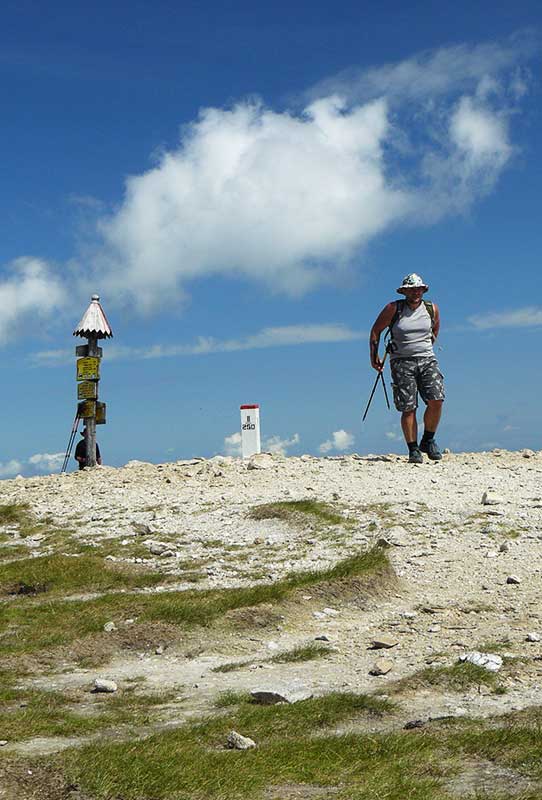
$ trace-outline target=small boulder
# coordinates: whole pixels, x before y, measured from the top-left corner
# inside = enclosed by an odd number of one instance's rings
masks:
[[[503,503],[504,499],[492,490],[488,490],[483,493],[481,501],[483,505],[497,505]]]
[[[528,632],[526,636],[526,641],[529,642],[540,642],[542,639],[540,635],[538,633],[534,632]]]
[[[372,668],[369,672],[370,675],[375,676],[382,676],[388,674],[392,670],[393,666],[393,662],[385,658],[381,658],[376,661]]]
[[[94,692],[99,693],[112,693],[116,692],[118,688],[116,682],[106,679],[96,678],[94,682]]]
[[[398,640],[386,635],[377,635],[371,640],[370,649],[390,649],[398,645]]]
[[[483,668],[489,671],[496,672],[502,667],[503,661],[501,656],[494,654],[488,654],[475,651],[474,651],[461,654],[458,661],[462,663],[466,662]]]
[[[256,747],[256,743],[250,738],[242,735],[233,730],[228,733],[226,745],[228,749],[245,750],[252,749]]]
[[[248,462],[247,469],[252,470],[260,470],[272,468],[274,465],[273,457],[267,453],[260,453],[252,456]]]
[[[314,693],[305,687],[299,686],[300,687],[281,688],[257,689],[251,691],[251,696],[254,702],[261,705],[272,705],[280,703],[288,703],[290,704],[311,698]]]
[[[507,577],[506,582],[507,584],[512,585],[519,585],[521,582],[521,578],[515,575],[511,575]]]
[[[104,632],[108,633],[113,632],[117,630],[117,628],[114,622],[112,621],[108,621],[110,622],[105,623],[103,627]]]

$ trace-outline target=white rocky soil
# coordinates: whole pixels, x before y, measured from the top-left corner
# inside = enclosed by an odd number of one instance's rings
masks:
[[[96,679],[114,681],[120,689],[132,678],[145,678],[147,688],[177,689],[182,700],[174,715],[176,723],[207,711],[220,691],[268,689],[319,694],[330,691],[387,692],[396,681],[431,665],[452,665],[467,652],[518,656],[517,666],[506,678],[506,694],[495,694],[480,686],[459,695],[429,687],[401,696],[401,721],[459,714],[489,715],[540,704],[542,676],[542,561],[542,451],[447,454],[441,462],[410,465],[403,456],[285,457],[263,454],[246,461],[219,457],[156,465],[134,461],[119,469],[103,467],[70,474],[0,482],[0,504],[25,503],[39,519],[52,518],[56,524],[70,527],[81,543],[121,543],[107,558],[135,562],[177,575],[179,580],[151,591],[237,586],[274,581],[292,571],[323,568],[378,542],[387,552],[398,579],[393,585],[366,597],[339,596],[323,600],[308,590],[296,605],[286,602],[272,625],[242,629],[188,631],[180,643],[143,652],[127,653],[98,669],[74,668],[36,677],[33,683],[46,688],[90,690]],[[293,526],[279,520],[250,520],[248,513],[256,504],[309,498],[326,502],[356,523],[344,527],[320,525]],[[268,663],[270,656],[321,637],[328,641],[327,657],[297,664]],[[1,551],[6,558],[12,545],[25,545],[35,556],[49,552],[42,539],[19,539],[15,525]],[[17,750],[56,750],[64,743],[54,740],[12,745]],[[247,661],[245,668],[225,673],[212,672],[212,668],[234,661]],[[129,555],[133,544],[145,545],[148,557]],[[390,723],[375,718],[375,730]],[[125,620],[113,620],[115,627],[132,624]]]

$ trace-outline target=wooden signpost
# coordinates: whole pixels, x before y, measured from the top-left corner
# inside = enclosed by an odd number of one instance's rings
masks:
[[[96,424],[105,424],[106,418],[106,404],[98,401],[100,370],[100,365],[102,354],[102,348],[97,345],[98,339],[111,338],[113,334],[110,325],[100,304],[98,295],[92,295],[91,303],[73,334],[87,339],[88,345],[80,345],[76,347],[77,365],[77,371],[76,375],[78,384],[77,395],[79,401],[77,409],[77,420],[82,418],[85,422],[86,466],[91,467],[96,466]]]

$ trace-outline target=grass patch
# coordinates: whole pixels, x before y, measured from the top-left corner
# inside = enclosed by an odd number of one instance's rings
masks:
[[[137,694],[134,686],[114,695],[83,695],[72,692],[63,693],[38,689],[16,687],[13,681],[2,674],[0,678],[0,729],[3,738],[11,742],[28,740],[36,737],[77,736],[87,735],[104,728],[111,728],[121,725],[140,725],[151,721],[154,717],[151,711],[169,701],[173,696],[172,692],[157,694]],[[90,703],[93,707],[93,714],[82,706]]]
[[[281,652],[276,654],[269,660],[274,663],[295,663],[308,661],[324,657],[330,652],[327,647],[314,643],[308,643],[310,644],[300,645],[290,650]]]
[[[129,618],[138,618],[138,623],[162,622],[185,627],[208,625],[232,610],[256,606],[262,603],[275,603],[285,599],[301,588],[355,578],[359,592],[359,581],[388,581],[392,575],[386,555],[381,549],[375,548],[341,561],[329,569],[294,573],[273,584],[239,588],[145,594],[107,594],[95,599],[84,601],[51,600],[45,603],[30,602],[6,604],[0,623],[0,645],[5,653],[30,653],[64,644],[100,632],[107,620],[120,621]],[[100,562],[100,571],[104,573],[104,564]]]
[[[324,502],[307,499],[308,500],[288,501],[263,504],[250,509],[249,515],[253,520],[278,519],[291,523],[304,524],[309,520],[316,521],[329,525],[343,525],[353,522],[336,511],[333,507]]]
[[[258,660],[259,659],[248,659],[236,662],[230,662],[214,667],[211,671],[215,673],[227,673],[239,670],[250,664],[257,663],[294,663],[303,662],[323,657],[329,653],[329,649],[324,646],[314,643],[309,643],[304,645],[300,645],[289,650],[278,653],[270,658]]]
[[[251,702],[251,697],[250,693],[244,692],[237,692],[233,690],[226,690],[218,695],[214,702],[214,708],[225,708]]]
[[[29,523],[31,519],[31,517],[28,504],[5,504],[0,506],[0,525],[21,525]]]
[[[63,594],[78,591],[105,591],[117,588],[133,588],[147,586],[154,586],[163,581],[163,576],[156,572],[131,571],[112,564],[96,556],[88,555],[73,557],[62,555],[51,555],[20,560],[0,565],[0,594],[35,594],[46,592],[51,595]]]
[[[499,678],[498,674],[468,662],[462,662],[449,667],[429,667],[419,671],[397,682],[394,686],[392,691],[398,693],[404,690],[410,690],[428,687],[434,687],[455,692],[461,692],[473,687],[483,685],[496,689],[499,684]]]
[[[532,790],[521,791],[521,800],[539,800],[542,775],[542,713],[512,715],[496,724],[493,720],[452,720],[431,725],[428,730],[378,734],[356,733],[338,736],[330,733],[330,728],[347,719],[362,720],[368,714],[390,712],[390,705],[370,697],[335,694],[291,705],[259,707],[246,702],[242,696],[231,695],[221,707],[232,709],[219,717],[154,736],[140,742],[97,744],[64,753],[58,760],[66,782],[79,785],[84,793],[97,800],[109,798],[168,800],[232,800],[269,797],[283,798],[297,796],[279,787],[298,787],[300,797],[318,796],[310,791],[321,787],[323,797],[327,797],[326,788],[336,791],[331,796],[346,800],[449,800],[454,796],[447,789],[451,777],[460,775],[466,764],[487,763],[515,770],[518,777],[529,776]],[[233,728],[257,741],[257,749],[244,754],[224,750],[227,733]],[[511,797],[493,776],[490,792],[476,794],[482,800]]]

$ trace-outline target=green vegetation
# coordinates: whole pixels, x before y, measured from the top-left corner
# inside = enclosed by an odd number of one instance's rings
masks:
[[[309,643],[305,645],[300,645],[290,650],[277,653],[269,659],[263,659],[263,663],[293,663],[302,662],[323,657],[329,653],[329,649],[324,646],[314,643]],[[241,669],[246,666],[255,662],[258,659],[249,659],[237,662],[230,662],[213,668],[211,672],[220,673],[227,673]]]
[[[351,524],[352,520],[345,517],[328,504],[323,502],[308,499],[306,500],[277,502],[259,505],[251,509],[249,516],[254,520],[279,519],[296,524],[305,524],[309,521],[314,521],[330,525],[340,525]]]
[[[496,689],[499,684],[499,675],[484,668],[468,662],[463,662],[447,667],[429,667],[419,671],[397,682],[394,686],[394,690],[397,694],[402,691],[423,688],[429,686],[451,691],[460,692],[464,691],[471,687],[483,685]]]
[[[311,797],[310,788],[322,788],[322,797],[327,797],[326,788],[334,791],[328,796],[348,800],[448,800],[458,796],[447,790],[453,777],[460,775],[466,761],[471,765],[479,764],[482,773],[486,762],[513,770],[531,789],[521,793],[521,800],[539,800],[542,774],[542,712],[538,709],[528,715],[516,714],[500,720],[446,720],[420,730],[378,734],[364,732],[335,735],[330,729],[347,720],[362,727],[367,715],[391,713],[394,707],[373,697],[337,693],[291,705],[256,707],[232,692],[218,704],[227,712],[219,717],[154,736],[139,742],[94,744],[64,753],[58,761],[66,781],[77,784],[93,800],[120,798],[131,800],[147,797],[159,800],[238,800],[242,798],[291,797],[296,786]],[[225,751],[226,736],[232,728],[257,741],[257,749],[244,753]],[[490,792],[476,794],[478,800],[511,797],[499,788],[499,781],[492,776]],[[285,786],[292,787],[292,794],[279,792]]]
[[[220,590],[169,592],[154,594],[106,594],[96,599],[75,601],[52,600],[46,603],[39,603],[29,598],[23,603],[10,603],[5,606],[0,625],[0,638],[4,653],[28,653],[58,646],[100,632],[106,621],[137,618],[138,623],[161,622],[188,627],[210,624],[231,610],[255,606],[262,603],[282,601],[300,588],[348,579],[373,579],[389,580],[392,574],[386,556],[381,549],[376,548],[338,562],[332,569],[294,573],[273,584]],[[104,573],[104,566],[100,561],[100,571]]]
[[[61,693],[32,688],[20,688],[15,685],[15,679],[0,672],[0,730],[4,739],[11,741],[23,741],[39,736],[82,736],[106,728],[111,728],[121,725],[138,725],[147,723],[154,718],[152,710],[170,701],[173,693],[151,694],[137,694],[134,686],[114,695],[95,695],[71,692]]]
[[[33,558],[23,559],[0,565],[0,594],[11,594],[32,595],[46,592],[50,595],[66,594],[74,592],[105,591],[118,588],[132,588],[157,585],[165,579],[160,573],[128,570],[96,556],[88,555],[73,557],[62,555],[51,555]]]
[[[324,657],[325,655],[329,654],[329,648],[315,643],[309,643],[305,645],[300,645],[288,651],[279,652],[269,660],[274,663],[294,663],[307,661]]]
[[[0,525],[20,525],[27,524],[31,521],[31,517],[28,505],[24,504],[6,504],[4,505],[0,505]]]

